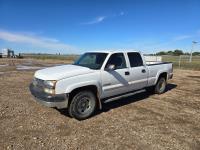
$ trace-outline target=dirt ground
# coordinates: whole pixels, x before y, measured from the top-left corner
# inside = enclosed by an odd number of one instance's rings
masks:
[[[185,149],[200,150],[200,71],[178,70],[174,70],[174,78],[169,82],[166,93],[159,95],[150,95],[144,92],[131,97],[108,103],[103,105],[103,110],[97,112],[93,117],[83,121],[78,121],[67,116],[66,110],[59,110],[45,107],[37,103],[31,95],[28,88],[34,74],[34,70],[17,70],[15,64],[6,66],[7,61],[0,61],[0,119],[0,149],[64,149],[129,149],[154,150],[167,149],[180,150]],[[42,66],[44,62],[40,61],[34,61],[34,65]],[[16,64],[24,63],[28,63],[21,60]],[[61,63],[55,61],[52,63]]]

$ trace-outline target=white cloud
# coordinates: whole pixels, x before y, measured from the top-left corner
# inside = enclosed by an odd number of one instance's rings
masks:
[[[88,22],[83,23],[81,23],[86,25],[97,24],[103,22],[106,18],[106,16],[100,16],[98,17],[97,17],[94,19]]]
[[[57,50],[59,49],[64,50],[75,50],[75,47],[72,46],[64,43],[61,43],[59,40],[52,38],[43,37],[29,34],[23,33],[16,33],[3,30],[0,30],[0,40],[2,40],[13,43],[17,43],[28,44],[35,47],[44,48],[52,49]]]
[[[118,17],[126,15],[124,14],[126,13],[122,11],[118,13],[113,15],[107,16],[99,16],[90,21],[82,23],[80,24],[84,25],[88,25],[97,24],[102,22],[106,20],[107,19]]]
[[[175,38],[174,36],[173,41],[179,41],[191,38],[193,37],[190,35],[181,35],[176,37]]]

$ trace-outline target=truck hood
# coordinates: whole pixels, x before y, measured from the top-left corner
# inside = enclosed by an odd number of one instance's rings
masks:
[[[59,80],[65,78],[71,77],[79,75],[86,74],[93,72],[95,71],[88,68],[80,66],[72,65],[60,65],[62,66],[57,66],[44,69],[36,71],[35,73],[35,77],[43,80]]]

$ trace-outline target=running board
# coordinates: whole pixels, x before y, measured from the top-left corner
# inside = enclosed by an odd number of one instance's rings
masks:
[[[112,102],[113,101],[123,98],[135,95],[136,94],[137,94],[147,91],[144,89],[136,91],[135,92],[129,93],[122,95],[111,98],[108,99],[103,102],[104,103]]]

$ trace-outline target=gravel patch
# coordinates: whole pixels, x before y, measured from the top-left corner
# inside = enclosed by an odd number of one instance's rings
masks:
[[[72,118],[68,117],[67,110],[58,110],[40,105],[32,96],[29,91],[29,85],[33,77],[34,71],[22,71],[10,72],[8,76],[0,76],[0,133],[0,149],[56,149],[60,150],[73,149],[128,149],[156,150],[173,149],[178,150],[183,149],[200,150],[200,128],[199,124],[200,120],[200,80],[198,80],[200,73],[199,71],[174,70],[174,77],[169,83],[166,93],[159,95],[151,95],[145,92],[133,96],[109,103],[103,105],[103,110],[99,111],[92,117],[83,121],[78,121]],[[195,78],[190,76],[195,75]]]

